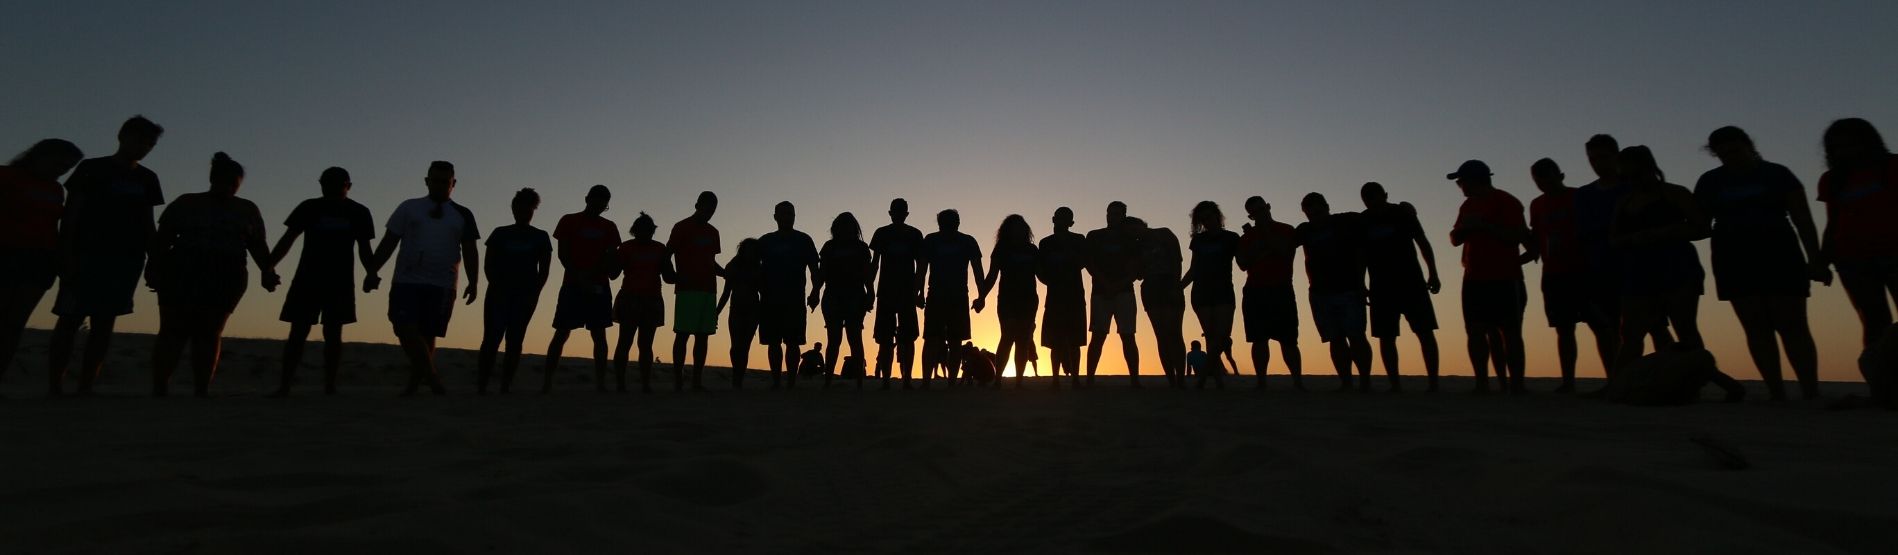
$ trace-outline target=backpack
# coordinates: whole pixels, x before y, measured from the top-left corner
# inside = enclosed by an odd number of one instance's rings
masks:
[[[840,376],[844,378],[860,378],[866,376],[866,371],[864,362],[861,358],[854,356],[847,356],[842,359],[841,366]]]

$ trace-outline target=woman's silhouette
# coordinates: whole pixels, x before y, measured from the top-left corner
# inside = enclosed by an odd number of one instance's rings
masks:
[[[1644,352],[1643,334],[1664,324],[1672,328],[1676,348],[1688,350],[1705,349],[1697,324],[1698,303],[1703,292],[1705,275],[1693,242],[1710,236],[1707,219],[1687,188],[1667,182],[1648,147],[1635,145],[1622,150],[1618,162],[1626,191],[1616,210],[1609,237],[1621,263],[1619,285],[1621,292],[1621,343],[1617,366],[1628,369]],[[1735,400],[1744,395],[1744,389],[1729,388],[1729,400]],[[1657,341],[1657,351],[1668,346],[1667,342]],[[1725,387],[1731,378],[1715,379]]]
[[[7,270],[0,273],[0,376],[9,368],[28,319],[58,277],[59,220],[63,211],[64,193],[57,180],[82,159],[82,153],[73,143],[59,139],[46,139],[38,142],[0,169],[0,267]]]
[[[485,271],[489,284],[484,306],[484,330],[478,357],[478,394],[486,393],[497,353],[504,342],[506,347],[499,387],[501,393],[508,393],[520,361],[526,330],[534,314],[552,265],[553,246],[549,233],[530,224],[541,201],[537,192],[530,188],[523,188],[516,193],[510,203],[515,224],[496,228],[486,241]]]
[[[850,212],[843,212],[835,218],[830,229],[831,237],[820,250],[819,277],[814,281],[808,302],[814,309],[820,305],[830,347],[825,354],[824,380],[827,386],[835,374],[841,339],[848,338],[851,357],[864,360],[862,329],[865,316],[869,311],[874,292],[871,288],[871,279],[875,273],[870,248],[863,240],[860,224]],[[864,376],[857,374],[857,388],[862,389]]]
[[[1039,249],[1034,243],[1032,230],[1024,217],[1018,214],[1011,214],[1004,219],[998,228],[991,252],[991,262],[988,273],[981,281],[975,306],[979,312],[992,288],[1000,283],[996,312],[1000,331],[1000,340],[995,352],[997,365],[1005,364],[1013,351],[1016,389],[1023,387],[1029,361],[1036,357],[1034,335],[1039,298],[1036,288],[1036,271],[1038,267]],[[1002,381],[998,377],[994,383],[998,389]]]
[[[1826,204],[1828,220],[1824,235],[1823,260],[1835,266],[1841,282],[1861,320],[1866,345],[1872,345],[1892,322],[1891,302],[1898,294],[1898,240],[1898,183],[1898,157],[1892,154],[1876,128],[1864,119],[1850,118],[1836,121],[1826,130],[1823,140],[1827,167],[1818,184],[1818,199]]]
[[[1190,268],[1182,281],[1182,287],[1193,286],[1192,305],[1207,342],[1212,366],[1208,370],[1216,380],[1222,372],[1220,355],[1230,356],[1233,345],[1231,338],[1236,301],[1233,291],[1232,271],[1238,251],[1240,236],[1226,228],[1223,212],[1217,204],[1211,201],[1201,201],[1191,211],[1192,235],[1190,246],[1193,256]]]
[[[732,368],[731,382],[734,390],[741,389],[745,374],[748,370],[748,362],[753,340],[758,330],[760,315],[761,260],[756,239],[746,238],[737,243],[734,255],[725,266],[725,284],[715,312],[723,314],[729,306],[728,327],[731,333],[729,354]]]
[[[1183,387],[1187,370],[1185,362],[1187,350],[1183,327],[1187,304],[1187,300],[1181,280],[1183,258],[1178,237],[1171,229],[1164,227],[1152,228],[1142,219],[1130,216],[1122,220],[1127,233],[1136,237],[1136,254],[1139,259],[1138,268],[1140,300],[1154,334],[1157,352],[1160,358],[1163,373],[1172,387]]]
[[[657,226],[651,217],[642,212],[636,219],[630,229],[633,238],[616,247],[616,265],[623,276],[620,291],[614,305],[614,316],[620,327],[614,358],[617,391],[626,392],[625,375],[630,349],[636,339],[639,349],[638,365],[642,393],[651,393],[651,371],[653,364],[653,341],[658,328],[665,324],[665,307],[661,283],[675,283],[677,279],[668,247],[653,239]],[[682,391],[685,384],[682,361],[674,360],[674,391]]]
[[[260,269],[262,286],[268,291],[274,291],[279,281],[267,247],[264,224],[255,203],[236,197],[245,176],[244,168],[221,151],[212,158],[209,192],[182,195],[169,205],[160,218],[146,274],[146,283],[159,294],[160,328],[153,356],[154,396],[166,396],[170,377],[186,347],[191,347],[195,396],[206,397],[219,361],[223,328],[244,293],[249,281],[245,258],[247,253]]]

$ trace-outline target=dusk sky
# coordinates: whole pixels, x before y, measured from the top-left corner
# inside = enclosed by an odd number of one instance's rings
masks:
[[[1359,210],[1358,186],[1376,180],[1417,207],[1438,251],[1446,289],[1436,298],[1447,373],[1468,374],[1457,291],[1461,270],[1446,235],[1461,195],[1443,175],[1473,157],[1496,168],[1498,186],[1530,202],[1529,163],[1552,156],[1577,186],[1592,180],[1581,145],[1594,132],[1652,147],[1671,181],[1689,186],[1717,161],[1700,149],[1709,131],[1730,124],[1749,130],[1767,159],[1790,166],[1811,190],[1821,172],[1820,133],[1834,118],[1861,117],[1898,134],[1898,2],[1860,2],[756,2],[600,3],[551,5],[396,2],[34,2],[10,5],[11,30],[1,35],[0,146],[8,156],[47,136],[74,140],[90,157],[110,154],[119,122],[142,113],[168,129],[147,164],[161,176],[167,197],[204,190],[211,153],[224,150],[249,169],[242,195],[258,202],[274,240],[295,203],[318,195],[317,176],[327,166],[345,166],[379,226],[399,201],[424,194],[422,179],[430,160],[450,160],[460,168],[456,200],[473,209],[485,234],[508,221],[507,201],[517,188],[535,187],[545,199],[535,224],[549,231],[561,214],[579,211],[587,186],[606,183],[616,195],[608,216],[624,227],[645,210],[666,227],[687,215],[699,190],[719,192],[725,249],[772,229],[771,206],[782,199],[798,204],[800,228],[822,243],[832,216],[850,210],[870,229],[883,224],[889,198],[909,198],[917,227],[931,232],[935,211],[954,207],[986,251],[1003,216],[1021,212],[1041,237],[1058,205],[1076,209],[1080,231],[1100,227],[1106,202],[1124,200],[1133,214],[1187,236],[1187,210],[1200,199],[1219,202],[1237,229],[1247,195],[1264,195],[1281,221],[1299,223],[1298,197],[1317,190],[1341,210]],[[1825,380],[1856,380],[1859,327],[1841,289],[1815,286],[1811,308]],[[1711,278],[1700,311],[1708,340],[1727,373],[1757,379],[1729,305],[1713,298]],[[276,320],[283,298],[253,285],[229,326],[232,336],[281,337],[289,326]],[[1530,376],[1556,375],[1552,335],[1533,292],[1526,320]],[[360,323],[347,329],[351,341],[392,342],[385,290],[359,298]],[[460,306],[444,346],[474,348],[480,340],[481,309]],[[1309,314],[1299,285],[1307,374],[1331,374]],[[156,331],[156,297],[143,291],[121,330]],[[545,348],[556,288],[548,287],[528,340],[531,352]],[[978,344],[995,345],[994,313],[974,315]],[[1144,317],[1140,340],[1148,373],[1159,371]],[[50,328],[50,293],[31,324]],[[1600,363],[1584,348],[1582,374],[1600,375]],[[1406,337],[1407,372],[1422,372]],[[1117,350],[1110,344],[1105,368],[1118,372]],[[721,334],[711,362],[727,362]]]

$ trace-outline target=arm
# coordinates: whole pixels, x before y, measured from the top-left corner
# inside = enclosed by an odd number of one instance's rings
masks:
[[[869,278],[866,282],[870,308],[874,309],[877,301],[875,290],[875,284],[877,280],[878,272],[882,262],[880,252],[872,250],[872,255],[867,269]]]
[[[1820,242],[1808,203],[1803,194],[1803,187],[1787,192],[1787,208],[1796,232],[1810,260],[1808,271],[1812,279],[1828,285],[1833,281],[1827,261],[1821,253]]]
[[[461,243],[462,255],[468,267],[472,268],[480,266],[479,248],[475,239],[464,239]],[[478,296],[479,273],[470,271],[467,288],[463,295],[466,304],[472,305]]]
[[[813,310],[816,308],[818,299],[817,288],[822,286],[822,278],[820,262],[814,252],[806,264],[806,269],[812,281],[812,282],[818,286],[813,288],[813,292],[809,300],[809,304]]]
[[[1441,285],[1434,250],[1422,228],[1421,223],[1414,220],[1412,239],[1416,245],[1420,255],[1425,264],[1427,275],[1427,287],[1432,294],[1438,293],[1441,289]],[[1533,241],[1524,241],[1530,244],[1529,249],[1533,252]]]
[[[732,285],[728,278],[723,285],[722,291],[715,307],[715,317],[723,312],[732,297]]]
[[[285,235],[281,236],[274,248],[269,253],[270,266],[273,267],[281,263],[283,259],[287,257],[289,251],[303,231],[300,228],[292,227],[286,231]],[[263,265],[260,261],[258,266],[263,267]],[[362,250],[367,250],[365,246]]]
[[[176,237],[176,231],[168,224],[157,226],[148,248],[148,262],[145,269],[146,286],[155,292],[168,262],[169,247]]]
[[[917,263],[916,284],[916,305],[920,308],[926,308],[925,286],[930,265],[926,257],[918,259]]]
[[[981,256],[978,251],[977,255],[971,258],[973,278],[979,282],[983,280],[988,272],[985,272]],[[972,307],[976,312],[980,312],[986,305],[985,296],[986,292],[985,288],[983,297],[979,297],[973,302]]]
[[[979,301],[986,298],[998,278],[999,270],[999,266],[992,261],[991,266],[985,274],[980,270],[976,270],[977,275],[978,293],[977,300]],[[991,256],[995,255],[991,252]]]
[[[366,276],[363,291],[367,293],[376,290],[379,286],[381,280],[378,276],[380,270],[394,253],[401,240],[401,235],[390,233],[385,235],[372,255],[372,260],[365,263]]]
[[[1667,200],[1675,204],[1686,216],[1680,224],[1672,227],[1672,237],[1687,241],[1697,241],[1709,238],[1711,234],[1711,226],[1710,219],[1705,212],[1687,189],[1677,186],[1670,186],[1666,194]]]
[[[669,251],[666,255],[661,257],[661,265],[660,269],[661,277],[664,283],[673,284],[677,284],[677,274]]]

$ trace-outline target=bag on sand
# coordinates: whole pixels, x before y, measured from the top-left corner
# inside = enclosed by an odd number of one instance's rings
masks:
[[[814,350],[804,353],[801,359],[798,370],[800,377],[812,377],[821,376],[827,371],[823,355]]]
[[[865,364],[861,358],[854,356],[847,356],[841,360],[840,376],[844,378],[856,378],[865,377],[866,373]]]
[[[1691,404],[1700,400],[1702,387],[1710,383],[1717,383],[1727,390],[1731,399],[1739,385],[1719,371],[1710,352],[1700,349],[1669,348],[1643,356],[1627,368],[1621,370],[1618,377],[1607,386],[1606,398],[1614,402],[1639,406],[1671,406]]]
[[[967,348],[964,352],[964,358],[962,364],[962,370],[964,374],[979,383],[989,383],[997,378],[997,371],[993,354],[976,348]]]

